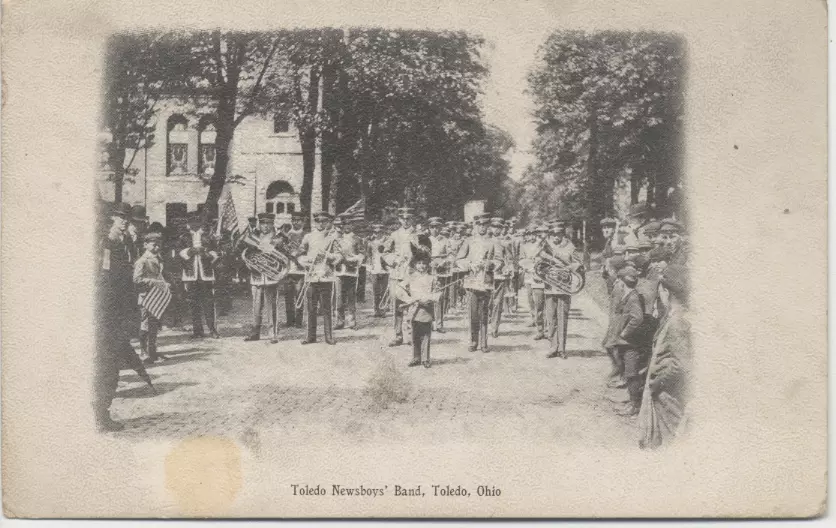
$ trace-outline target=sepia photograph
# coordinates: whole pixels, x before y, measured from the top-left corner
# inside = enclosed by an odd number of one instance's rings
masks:
[[[13,248],[4,254],[4,284],[24,274],[67,273],[62,289],[49,288],[50,302],[27,306],[23,280],[4,293],[3,423],[4,511],[7,517],[601,517],[816,516],[826,501],[826,228],[826,119],[805,123],[824,108],[826,29],[793,48],[774,41],[758,55],[784,75],[742,59],[769,35],[794,39],[810,19],[826,24],[826,12],[808,7],[780,22],[782,8],[760,13],[723,58],[717,51],[735,35],[688,7],[617,6],[624,19],[610,25],[605,7],[477,2],[428,4],[374,14],[342,2],[328,15],[309,7],[226,6],[203,16],[161,1],[159,11],[90,6],[74,11],[4,6],[3,248],[24,236],[57,253],[58,261],[35,266]],[[782,255],[812,241],[820,244],[789,294]],[[60,233],[14,225],[23,207],[71,219]],[[32,79],[22,76],[24,60],[39,53],[40,34],[46,45],[65,50]],[[61,423],[64,446],[37,450],[30,443],[44,419]],[[34,162],[54,203],[36,195],[22,178]],[[86,443],[101,454],[102,466],[59,454]],[[780,167],[796,166],[794,188],[764,167],[783,156]],[[749,2],[738,2],[725,23],[742,29]],[[797,130],[797,148],[780,148],[776,138]],[[780,92],[787,104],[775,116],[763,111]],[[805,297],[809,311],[771,310]],[[32,342],[23,337],[30,323],[48,328]],[[72,384],[47,397],[23,390]],[[38,108],[37,82],[56,93]],[[739,91],[737,69],[759,72]],[[39,120],[64,100],[51,129]],[[72,487],[83,485],[61,498],[39,489]],[[31,355],[55,342],[36,370]],[[53,84],[73,67],[77,75],[60,87]],[[765,449],[740,450],[773,439]]]

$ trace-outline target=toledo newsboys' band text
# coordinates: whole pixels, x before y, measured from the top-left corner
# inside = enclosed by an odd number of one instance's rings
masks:
[[[293,496],[314,497],[334,496],[347,497],[370,497],[374,498],[386,496],[405,497],[458,497],[465,498],[474,496],[479,497],[498,497],[502,495],[502,489],[493,485],[482,485],[467,487],[460,485],[441,484],[423,485],[385,485],[381,487],[355,486],[349,486],[338,484],[333,484],[328,487],[323,485],[291,484],[290,488]]]
[[[232,233],[220,230],[220,220],[191,215],[182,233],[147,222],[144,207],[116,204],[109,214],[100,242],[96,410],[99,427],[110,432],[124,427],[109,416],[121,365],[130,366],[151,385],[144,366],[168,359],[157,352],[156,339],[161,324],[178,326],[185,312],[190,312],[193,339],[220,338],[214,314],[229,310],[229,286],[232,276],[249,284],[252,302],[252,323],[245,341],[263,341],[281,347],[279,305],[283,300],[285,325],[306,328],[303,345],[333,346],[339,341],[334,330],[357,328],[357,302],[364,302],[369,282],[374,318],[391,317],[391,348],[411,344],[413,352],[409,367],[432,367],[432,334],[445,332],[445,316],[451,312],[466,312],[470,338],[461,345],[471,353],[490,354],[490,339],[501,335],[503,314],[516,312],[521,303],[528,307],[532,340],[542,341],[545,358],[566,358],[571,298],[585,287],[589,258],[575,246],[567,232],[571,225],[557,220],[518,226],[514,220],[479,213],[469,222],[419,217],[410,206],[397,209],[397,226],[366,225],[354,215],[334,217],[327,212],[315,213],[309,233],[300,214],[277,226],[276,216],[266,212],[250,218],[248,227]],[[609,300],[609,325],[600,342],[613,364],[607,384],[625,396],[612,398],[616,413],[639,417],[640,447],[657,447],[680,433],[687,423],[688,382],[691,361],[690,328],[688,322],[688,244],[684,228],[675,218],[654,219],[652,211],[639,202],[621,219],[604,218],[599,225],[606,245],[597,257]],[[137,336],[141,354],[137,355],[130,342]],[[363,235],[354,232],[361,223],[364,227]]]

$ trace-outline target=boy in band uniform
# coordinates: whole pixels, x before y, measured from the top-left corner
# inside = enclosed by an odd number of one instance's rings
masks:
[[[436,306],[440,301],[442,294],[438,280],[430,273],[431,251],[431,243],[427,236],[420,236],[420,246],[413,246],[413,255],[410,272],[402,282],[398,283],[395,295],[402,301],[407,308],[406,319],[411,322],[413,350],[413,359],[407,366],[412,367],[422,364],[427,368],[431,367],[430,346],[434,315],[438,313]]]
[[[390,290],[394,291],[398,283],[407,277],[412,256],[412,245],[417,243],[417,236],[414,224],[415,220],[414,209],[410,207],[403,207],[398,209],[398,220],[401,226],[391,234],[384,246],[384,260],[389,268]],[[402,302],[393,295],[394,338],[388,345],[392,347],[403,344],[403,312],[401,308]]]
[[[214,290],[215,275],[214,266],[219,258],[215,242],[209,231],[203,227],[203,219],[200,213],[195,213],[188,217],[188,231],[180,239],[178,246],[180,256],[182,260],[182,278],[191,308],[193,326],[192,337],[199,338],[204,336],[202,319],[205,318],[211,337],[215,339],[220,338],[215,325]]]
[[[440,231],[443,224],[441,217],[431,217],[429,220],[429,228],[430,234],[429,239],[431,246],[431,261],[430,266],[432,275],[436,278],[438,288],[446,294],[446,288],[450,282],[451,275],[448,251],[447,238],[442,235]],[[434,315],[433,329],[440,333],[444,333],[444,314],[446,311],[446,295],[441,295],[439,301],[433,304],[436,311]]]
[[[317,311],[318,305],[322,306],[323,327],[326,343],[330,345],[336,344],[332,331],[332,297],[335,280],[334,267],[341,257],[333,249],[334,236],[330,229],[332,217],[326,210],[314,214],[314,228],[311,232],[304,235],[297,255],[301,263],[308,268],[306,276],[307,289],[305,299],[307,318],[307,329],[306,338],[301,341],[303,345],[316,342]]]
[[[253,310],[253,325],[250,334],[243,340],[248,341],[256,341],[260,339],[262,318],[262,308],[266,305],[270,327],[269,338],[271,343],[278,343],[278,282],[254,270],[250,270],[250,283],[252,292]],[[263,252],[272,252],[276,245],[284,242],[285,236],[275,233],[274,221],[276,216],[271,213],[262,213],[258,214],[259,231],[255,237]]]
[[[457,256],[457,265],[470,273],[464,280],[464,287],[467,291],[469,308],[470,342],[468,350],[473,352],[478,349],[485,353],[489,352],[487,336],[489,319],[490,299],[493,288],[494,280],[493,273],[495,268],[501,266],[501,262],[495,261],[495,242],[487,237],[487,231],[490,220],[489,215],[479,215],[474,218],[475,230],[473,236],[467,239],[462,245]]]
[[[343,329],[347,324],[350,329],[356,329],[357,295],[359,268],[364,259],[363,244],[359,237],[355,234],[351,223],[338,216],[334,221],[334,226],[340,233],[335,245],[341,258],[336,267],[336,296],[337,312],[335,329]]]
[[[381,306],[383,295],[386,289],[389,278],[389,274],[388,269],[383,261],[383,252],[387,238],[382,224],[374,224],[372,227],[373,232],[367,243],[367,250],[368,272],[371,276],[374,307],[374,317],[385,317],[385,307]]]

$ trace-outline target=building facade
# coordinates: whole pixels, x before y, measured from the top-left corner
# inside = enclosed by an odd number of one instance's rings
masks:
[[[149,148],[127,153],[126,161],[132,159],[133,181],[124,183],[122,201],[134,205],[145,205],[150,221],[168,225],[192,212],[200,210],[208,192],[208,181],[214,173],[216,155],[214,118],[205,110],[173,99],[159,102],[156,117],[154,140]],[[230,149],[229,186],[241,225],[245,225],[247,217],[260,212],[276,213],[280,218],[300,209],[299,194],[303,178],[302,152],[297,131],[286,115],[248,116],[236,128]],[[110,178],[112,172],[103,161],[97,182],[100,196],[105,201],[114,201],[114,185]]]

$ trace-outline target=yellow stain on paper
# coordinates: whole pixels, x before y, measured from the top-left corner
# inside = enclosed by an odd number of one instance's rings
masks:
[[[242,482],[241,456],[240,449],[236,443],[228,438],[208,436],[204,437],[187,438],[172,448],[165,459],[165,472],[166,488],[173,496],[183,513],[192,516],[209,516],[222,514],[231,506],[240,490]]]

